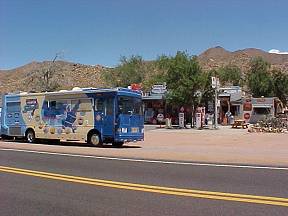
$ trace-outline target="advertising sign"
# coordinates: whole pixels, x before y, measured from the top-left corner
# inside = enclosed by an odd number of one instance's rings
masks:
[[[246,113],[245,112],[244,117],[245,120],[249,120],[251,116],[250,113]]]
[[[163,94],[167,92],[167,90],[166,85],[160,84],[162,85],[153,85],[152,88],[151,93],[156,94]]]
[[[32,111],[39,108],[39,107],[37,99],[26,99],[26,104],[25,104],[23,112],[25,113],[29,111]]]
[[[220,78],[215,77],[211,77],[211,84],[212,88],[216,88],[219,87],[220,84],[219,79]]]
[[[157,116],[157,120],[160,122],[163,122],[164,119],[164,115],[161,113],[160,112]]]
[[[252,111],[252,103],[250,102],[244,102],[243,106],[243,110],[246,111]]]
[[[212,88],[216,88],[217,80],[216,82],[216,77],[211,77],[211,82]]]
[[[273,105],[273,100],[274,102],[273,98],[266,98],[262,97],[264,98],[252,98],[252,104],[260,104]]]

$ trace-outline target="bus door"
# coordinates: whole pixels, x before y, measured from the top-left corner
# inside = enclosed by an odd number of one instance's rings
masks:
[[[95,128],[99,131],[100,131],[104,138],[114,138],[115,117],[114,104],[114,97],[110,96],[112,97],[100,97],[95,99],[95,116],[94,114],[95,122]]]
[[[23,130],[25,129],[20,126],[24,126],[24,122],[21,115],[21,105],[20,101],[7,101],[6,106],[6,114],[3,114],[4,120],[3,130],[4,129],[8,126],[9,130],[8,135],[15,136],[20,136],[24,133]]]

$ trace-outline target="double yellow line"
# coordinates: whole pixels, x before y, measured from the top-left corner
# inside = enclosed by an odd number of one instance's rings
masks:
[[[59,180],[69,182],[85,184],[90,185],[107,187],[121,189],[129,190],[146,192],[163,194],[181,196],[189,197],[210,199],[241,202],[272,205],[288,207],[288,198],[273,197],[265,196],[261,196],[241,194],[227,193],[207,191],[175,188],[155,186],[152,185],[138,184],[122,182],[105,180],[88,178],[76,176],[58,174],[54,173],[45,172],[29,170],[3,166],[0,166],[0,171],[3,172],[38,177],[48,179]]]

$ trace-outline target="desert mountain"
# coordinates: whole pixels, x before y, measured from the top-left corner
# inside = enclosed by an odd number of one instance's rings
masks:
[[[76,86],[79,87],[102,87],[110,83],[105,83],[101,75],[105,69],[105,67],[98,65],[94,66],[62,61],[57,61],[53,63],[50,61],[46,61],[42,62],[33,62],[18,68],[10,70],[0,70],[0,94],[5,92],[26,91],[40,91],[39,81],[37,82],[41,76],[41,71],[47,70],[53,68],[55,71],[55,75],[53,79],[57,81],[59,85],[59,89],[71,89]],[[249,67],[249,63],[252,58],[260,56],[270,63],[275,68],[279,68],[288,73],[288,54],[281,54],[269,53],[259,49],[251,48],[236,51],[232,52],[228,51],[223,48],[218,46],[207,50],[198,56],[198,59],[201,65],[204,70],[216,69],[222,66],[230,64],[236,65],[246,72]]]
[[[55,70],[55,75],[52,81],[57,81],[59,85],[59,89],[71,89],[76,86],[78,87],[103,86],[103,82],[101,79],[101,71],[105,69],[103,66],[99,65],[93,66],[74,63],[62,61],[57,61],[53,63],[50,61],[46,61],[42,62],[34,62],[30,63],[18,68],[10,70],[0,70],[0,93],[8,92],[23,91],[40,91],[39,85],[37,87],[38,80],[41,76],[41,72],[50,69]]]
[[[229,64],[237,65],[239,67],[244,71],[248,69],[249,63],[252,58],[257,57],[261,57],[271,64],[273,67],[281,69],[288,72],[288,54],[281,54],[269,53],[262,50],[253,48],[249,48],[232,52],[228,51],[221,47],[218,46],[213,48],[208,49],[198,56],[198,59],[201,65],[205,69],[216,69],[219,67]]]

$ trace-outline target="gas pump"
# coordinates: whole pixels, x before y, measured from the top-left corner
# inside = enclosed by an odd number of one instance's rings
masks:
[[[203,126],[205,123],[205,107],[198,107],[196,111],[196,128],[198,129],[203,128]]]
[[[179,121],[179,128],[184,128],[185,126],[185,117],[184,112],[184,108],[183,105],[180,109],[180,111],[178,115]]]

